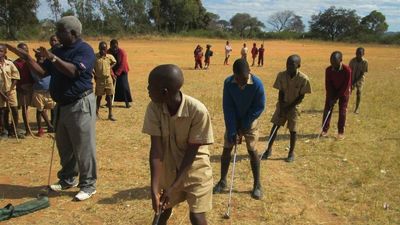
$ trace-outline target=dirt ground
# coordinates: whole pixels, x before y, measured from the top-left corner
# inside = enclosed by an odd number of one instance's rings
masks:
[[[302,57],[302,71],[310,77],[313,93],[306,96],[302,105],[295,162],[291,164],[284,162],[287,152],[289,132],[285,129],[280,129],[271,159],[263,162],[261,170],[264,198],[259,201],[251,199],[252,178],[250,166],[245,145],[240,145],[234,187],[231,220],[221,218],[227,208],[228,192],[213,196],[213,210],[206,215],[210,224],[400,224],[400,157],[399,151],[400,138],[398,110],[399,105],[400,67],[400,48],[395,46],[375,45],[365,45],[369,68],[362,100],[360,114],[354,114],[354,94],[349,102],[345,140],[339,142],[334,138],[337,133],[337,109],[334,110],[328,138],[316,139],[321,123],[325,95],[324,84],[324,72],[329,63],[330,53],[335,50],[343,51],[345,65],[353,57],[358,44],[302,41],[265,41],[266,50],[264,67],[251,67],[252,72],[263,80],[267,96],[267,107],[260,119],[260,137],[257,149],[263,152],[272,125],[270,121],[277,101],[277,90],[271,88],[277,73],[285,69],[286,58],[295,52]],[[223,65],[225,39],[161,38],[151,37],[120,41],[120,46],[127,51],[130,66],[129,81],[134,100],[132,109],[125,109],[123,103],[116,103],[114,109],[116,122],[107,121],[107,108],[101,108],[101,119],[96,122],[98,173],[97,193],[92,199],[82,202],[70,201],[79,189],[50,194],[51,207],[23,217],[8,220],[5,224],[150,224],[153,216],[149,188],[150,181],[148,157],[150,137],[141,133],[145,109],[150,100],[146,91],[148,74],[156,65],[170,63],[179,65],[183,70],[185,78],[183,92],[200,100],[205,104],[211,114],[215,138],[215,143],[210,148],[214,182],[218,182],[220,171],[220,155],[222,150],[224,127],[222,108],[222,88],[224,79],[232,73],[232,67]],[[49,137],[36,138],[28,137],[18,143],[13,139],[0,142],[0,207],[8,203],[19,204],[35,197],[47,183],[52,141]],[[211,43],[214,53],[209,70],[194,70],[193,49],[198,44],[204,46]],[[189,224],[188,206],[184,203],[175,209],[169,223],[174,225]],[[242,43],[253,44],[252,40],[232,41],[233,51],[231,61],[239,57]],[[50,179],[55,182],[60,159],[56,154]],[[30,120],[35,133],[34,110],[30,108]],[[48,43],[28,42],[31,48],[41,45],[48,46]],[[89,43],[97,50],[97,40]]]

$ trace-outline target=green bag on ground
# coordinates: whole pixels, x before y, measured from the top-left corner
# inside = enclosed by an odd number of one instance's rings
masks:
[[[39,196],[38,198],[21,204],[16,206],[14,206],[11,204],[9,204],[3,208],[0,209],[0,221],[3,221],[9,219],[13,217],[16,217],[28,214],[45,208],[49,207],[50,205],[48,197],[44,196]]]

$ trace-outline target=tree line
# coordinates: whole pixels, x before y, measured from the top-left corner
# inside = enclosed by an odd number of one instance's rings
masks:
[[[68,0],[69,9],[63,9],[60,0],[46,0],[54,19],[46,19],[39,21],[36,16],[40,0],[0,0],[0,38],[5,39],[43,38],[54,32],[54,22],[61,17],[67,15],[75,15],[80,19],[85,29],[85,34],[89,36],[122,36],[148,34],[168,35],[170,34],[226,38],[293,39],[304,38],[337,41],[349,41],[372,42],[395,43],[400,44],[400,34],[390,35],[385,34],[388,28],[385,17],[381,12],[374,10],[364,17],[360,17],[355,10],[349,9],[332,7],[312,15],[309,24],[309,30],[305,31],[305,24],[300,16],[289,10],[277,12],[269,16],[266,22],[271,31],[266,32],[266,25],[257,18],[247,13],[237,13],[228,20],[220,19],[219,15],[207,11],[200,0]]]

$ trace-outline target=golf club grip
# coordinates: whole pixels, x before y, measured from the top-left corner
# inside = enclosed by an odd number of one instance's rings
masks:
[[[153,225],[158,225],[159,220],[161,215],[161,213],[157,214],[156,213],[153,219],[152,224]]]

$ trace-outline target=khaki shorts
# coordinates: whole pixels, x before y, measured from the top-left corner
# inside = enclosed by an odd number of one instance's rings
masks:
[[[35,91],[33,91],[32,101],[32,105],[37,108],[38,111],[42,111],[45,109],[52,109],[55,107],[55,103],[51,97],[49,91],[37,90]]]
[[[95,93],[96,96],[110,95],[114,95],[114,92],[113,81],[111,77],[111,76],[107,78],[106,78],[103,80],[96,80]]]
[[[272,123],[279,126],[284,126],[286,123],[287,120],[287,128],[292,132],[297,132],[297,123],[299,115],[298,109],[294,108],[288,112],[282,117],[281,118],[279,114],[280,112],[280,107],[277,105],[276,109],[271,120]]]
[[[241,131],[245,140],[247,149],[249,151],[255,151],[256,149],[256,144],[258,140],[259,135],[258,126],[258,120],[256,120],[251,124],[251,128],[249,130],[245,131]],[[232,148],[234,145],[234,143],[229,143],[227,135],[225,130],[224,139],[224,148]]]
[[[10,107],[17,107],[18,105],[17,95],[16,90],[12,90],[9,97],[9,101]],[[0,108],[3,108],[7,107],[6,101],[1,97],[0,98]]]
[[[21,106],[25,105],[27,106],[31,106],[32,104],[32,90],[26,90],[22,93],[23,92],[17,92],[18,101],[18,105]]]
[[[355,88],[360,91],[363,89],[364,81],[364,77],[362,77],[359,81],[354,84],[352,88],[354,90]]]
[[[171,208],[177,205],[182,202],[187,201],[191,213],[202,213],[210,211],[212,208],[212,192],[213,186],[212,169],[210,165],[209,156],[207,156],[200,159],[196,158],[188,172],[184,181],[176,190],[172,195],[171,199],[169,199],[170,204],[167,205],[167,208]],[[202,161],[207,159],[207,162]],[[168,173],[163,173],[166,175]]]

